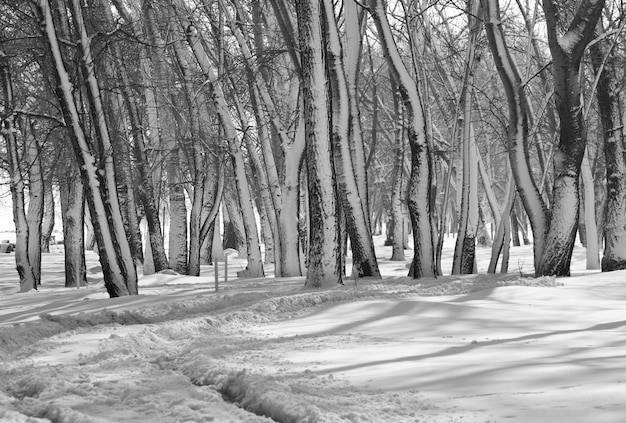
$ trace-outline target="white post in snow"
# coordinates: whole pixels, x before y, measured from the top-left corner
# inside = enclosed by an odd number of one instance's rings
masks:
[[[229,282],[228,281],[228,256],[232,254],[237,255],[240,253],[236,250],[231,248],[227,248],[229,249],[224,250],[224,254],[225,272],[225,283]]]
[[[217,293],[219,289],[219,278],[218,265],[218,261],[216,258],[212,261],[214,261],[214,272],[215,288],[215,292]]]

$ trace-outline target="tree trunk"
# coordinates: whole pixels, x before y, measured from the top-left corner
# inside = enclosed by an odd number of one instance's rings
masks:
[[[508,101],[509,121],[507,129],[507,143],[511,167],[517,189],[529,219],[533,231],[535,271],[539,268],[544,250],[545,237],[548,229],[548,210],[535,181],[532,176],[528,145],[529,117],[526,96],[519,71],[506,43],[502,26],[498,0],[482,0],[482,4],[485,11],[485,27],[491,50]]]
[[[156,35],[152,34],[151,39],[145,36],[143,29],[141,4],[132,2],[128,4],[133,11],[132,15],[119,0],[113,0],[117,10],[124,18],[128,24],[132,24],[135,35],[140,41],[147,41],[143,48],[147,54],[140,54],[140,67],[144,88],[143,92],[145,101],[144,106],[146,121],[143,125],[129,89],[130,85],[128,74],[122,62],[122,58],[116,43],[111,44],[115,52],[116,66],[122,83],[120,87],[130,122],[133,139],[133,150],[136,168],[141,181],[139,193],[139,197],[144,209],[149,235],[149,242],[146,246],[146,250],[150,249],[154,269],[148,269],[144,264],[144,275],[147,270],[159,271],[169,267],[169,261],[165,252],[164,239],[159,215],[158,196],[162,170],[159,164],[156,172],[151,172],[148,153],[148,149],[152,149],[153,159],[157,159],[160,151],[161,137],[159,119],[157,113],[158,106],[154,83],[155,79],[147,56],[157,61],[154,68],[161,66],[156,55],[150,46]],[[162,112],[164,121],[171,116],[166,108]],[[172,129],[167,127],[163,132],[163,136],[167,137]]]
[[[508,253],[510,241],[510,220],[509,218],[516,194],[514,177],[511,174],[505,193],[504,205],[496,218],[496,231],[493,242],[490,262],[488,268],[488,273],[495,273],[501,252],[503,257],[502,265],[504,269],[508,264]]]
[[[48,182],[44,184],[44,210],[42,228],[41,248],[43,253],[50,253],[50,244],[55,222],[55,205],[52,187],[52,178],[48,178]]]
[[[553,64],[555,100],[560,122],[560,136],[558,145],[553,158],[554,170],[553,197],[549,229],[546,236],[546,241],[540,264],[536,271],[536,275],[547,275],[568,276],[570,272],[570,264],[578,222],[579,204],[579,181],[581,165],[586,145],[585,125],[582,112],[579,74],[580,64],[587,45],[592,38],[594,30],[603,10],[604,0],[583,0],[578,4],[570,26],[565,34],[558,36],[562,23],[558,21],[562,10],[551,0],[544,0],[543,5],[545,13],[549,47],[552,54]]]
[[[583,202],[582,207],[585,232],[586,262],[586,270],[600,269],[599,249],[596,218],[595,211],[595,197],[594,182],[587,154],[586,152],[581,167],[581,180],[583,188],[582,192]]]
[[[94,147],[85,135],[72,92],[73,88],[62,57],[51,16],[48,0],[41,0],[38,10],[48,49],[53,60],[57,82],[57,94],[65,120],[72,130],[68,132],[80,168],[92,219],[107,291],[111,297],[132,294],[137,294],[137,275],[123,228],[114,182],[115,177],[110,158],[103,157],[101,163],[97,160]],[[104,114],[99,104],[99,94],[90,56],[89,41],[84,28],[79,4],[73,0],[74,16],[78,28],[81,32],[81,45],[83,52],[82,65],[89,82],[89,99],[93,117],[99,121],[92,122],[99,132],[98,138],[98,151],[110,151],[110,144],[106,144],[106,133],[103,129]]]
[[[436,272],[433,238],[433,216],[431,212],[431,182],[432,178],[430,146],[427,137],[426,124],[423,112],[420,94],[417,85],[410,75],[403,62],[392,34],[391,29],[382,0],[368,0],[371,16],[375,22],[378,34],[390,68],[399,87],[406,111],[409,141],[411,149],[411,171],[409,183],[408,207],[413,229],[414,255],[409,274],[416,278],[435,276]]]
[[[85,197],[80,173],[75,163],[65,153],[61,166],[59,177],[60,200],[62,217],[65,273],[65,287],[78,287],[87,285],[85,255],[84,225],[85,221]]]
[[[475,250],[479,219],[478,204],[478,173],[476,151],[476,145],[472,121],[473,77],[479,37],[481,30],[480,22],[482,11],[479,0],[473,0],[468,2],[469,37],[466,55],[465,75],[459,104],[463,106],[463,114],[460,126],[462,130],[462,182],[459,226],[453,261],[452,274],[470,274],[475,272]]]
[[[624,128],[626,122],[626,112],[622,112],[623,106],[620,96],[621,84],[617,78],[620,58],[616,53],[603,51],[601,42],[593,44],[590,48],[596,72],[600,72],[596,94],[603,132],[604,152],[606,167],[606,202],[603,226],[605,242],[601,265],[602,271],[610,271],[626,269],[626,132]],[[600,65],[608,53],[604,67],[600,69]]]
[[[342,282],[341,271],[341,254],[339,242],[339,225],[337,217],[336,190],[330,134],[331,129],[329,104],[321,17],[323,12],[319,0],[303,0],[296,3],[299,33],[300,59],[302,70],[302,94],[304,106],[308,192],[310,233],[308,239],[308,268],[305,286],[313,288],[331,287]]]
[[[238,143],[239,137],[228,108],[221,85],[205,50],[197,29],[191,23],[186,30],[188,42],[201,69],[207,80],[207,84],[216,108],[222,128],[228,141],[229,152],[231,156],[235,175],[235,180],[238,193],[240,207],[243,217],[243,221],[245,228],[248,251],[248,264],[246,270],[240,275],[248,277],[262,277],[264,273],[260,249],[259,237],[253,210],[252,197],[246,175],[243,153]]]
[[[25,147],[28,165],[29,194],[28,209],[26,217],[28,226],[28,258],[33,270],[38,285],[41,285],[41,258],[42,224],[44,212],[44,189],[43,172],[41,156],[41,149],[34,133],[34,128],[29,118],[22,117],[21,122],[22,129],[26,143]]]
[[[286,127],[280,120],[272,97],[270,93],[266,70],[257,58],[263,56],[262,36],[259,32],[258,25],[254,24],[255,34],[255,43],[258,48],[256,57],[250,52],[248,38],[245,29],[245,13],[238,1],[234,1],[237,7],[239,25],[229,14],[225,7],[224,10],[228,23],[236,38],[246,62],[252,104],[253,104],[261,150],[262,159],[265,165],[264,170],[273,206],[269,209],[266,198],[264,202],[270,224],[274,228],[272,233],[276,256],[275,276],[301,276],[297,231],[297,205],[294,194],[288,192],[294,186],[297,194],[297,177],[301,164],[304,147],[304,138],[300,134],[300,121],[293,142],[288,137]],[[287,33],[291,27],[290,19],[285,9],[286,5],[281,0],[272,3],[284,37],[288,45],[293,42]],[[276,158],[268,132],[264,127],[267,121],[270,124],[274,137],[279,144],[284,156],[284,168],[282,186],[277,169],[281,166]],[[293,55],[295,68],[300,68],[299,60]],[[258,11],[259,3],[255,2],[253,7]],[[276,224],[271,223],[276,220]]]
[[[357,163],[353,161],[350,149],[349,135],[351,114],[351,104],[357,98],[350,98],[343,60],[342,46],[331,0],[324,0],[325,25],[327,40],[327,57],[329,77],[333,103],[332,112],[332,140],[338,189],[346,222],[346,228],[350,238],[353,262],[359,276],[372,276],[376,278],[381,278],[375,254],[371,232],[369,213],[367,206],[367,193],[360,190],[366,190],[366,186],[360,186],[357,179],[355,170]],[[364,174],[364,157],[360,156],[358,165]]]
[[[29,255],[29,227],[26,212],[24,175],[21,168],[19,152],[17,142],[15,123],[13,89],[9,61],[4,52],[0,49],[0,88],[1,98],[4,104],[0,108],[0,116],[2,116],[2,134],[6,142],[6,146],[10,180],[10,188],[13,206],[13,218],[16,230],[15,257],[16,267],[19,275],[20,291],[25,292],[37,288],[39,281]]]

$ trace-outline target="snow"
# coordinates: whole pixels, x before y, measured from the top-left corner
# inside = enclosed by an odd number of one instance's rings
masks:
[[[213,266],[203,266],[200,278],[163,273],[139,277],[140,295],[113,299],[106,294],[96,254],[87,252],[89,287],[77,289],[63,288],[63,256],[58,251],[43,256],[43,285],[40,290],[20,294],[12,254],[0,254],[0,422],[264,422],[346,422],[622,422],[626,420],[626,373],[624,369],[626,321],[623,316],[626,272],[601,273],[584,271],[585,250],[575,247],[571,278],[530,278],[533,246],[513,247],[509,275],[449,276],[417,282],[405,277],[408,262],[390,262],[391,247],[382,247],[383,237],[375,238],[383,281],[346,278],[345,285],[325,290],[303,289],[304,278],[236,279],[236,272],[246,267],[244,260],[230,258],[228,283],[224,283],[223,262],[219,267],[221,281],[219,294],[214,292]],[[485,273],[491,250],[477,248],[478,269]],[[450,270],[454,238],[445,239],[444,269]]]

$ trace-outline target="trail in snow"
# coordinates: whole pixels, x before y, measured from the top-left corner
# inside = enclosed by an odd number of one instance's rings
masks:
[[[407,263],[381,260],[384,281],[361,280],[327,291],[303,291],[303,278],[281,279],[233,280],[240,263],[234,262],[228,284],[218,295],[212,290],[212,267],[205,267],[201,278],[153,274],[140,279],[140,296],[107,300],[94,255],[89,255],[91,285],[87,289],[69,290],[62,288],[62,255],[46,255],[43,290],[18,295],[8,282],[0,284],[0,421],[71,421],[86,422],[269,421],[267,415],[278,421],[343,422],[555,422],[622,422],[626,414],[626,373],[623,369],[626,322],[623,317],[626,272],[584,274],[584,250],[576,249],[574,272],[583,275],[559,280],[524,278],[532,247],[513,248],[512,268],[516,274],[451,277],[416,282],[405,277]],[[479,269],[488,263],[489,250],[479,250]],[[0,273],[11,267],[9,255],[0,258]],[[379,258],[385,254],[378,238]]]

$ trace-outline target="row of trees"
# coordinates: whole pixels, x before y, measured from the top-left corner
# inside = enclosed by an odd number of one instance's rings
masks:
[[[576,234],[588,245],[588,267],[598,265],[598,244],[603,245],[602,270],[626,269],[626,170],[622,102],[624,9],[620,3],[602,1],[509,3],[503,11],[498,0],[469,0],[463,5],[424,0],[383,1],[281,0],[1,0],[0,112],[6,172],[10,182],[17,236],[16,263],[24,292],[40,284],[40,258],[53,224],[53,190],[60,196],[66,253],[66,285],[85,284],[84,225],[92,225],[107,290],[112,297],[138,293],[136,264],[142,264],[145,272],[167,269],[198,276],[222,230],[215,224],[221,206],[228,233],[249,262],[242,276],[259,277],[265,274],[261,245],[265,244],[265,260],[274,263],[277,277],[306,275],[306,286],[319,287],[341,283],[348,238],[357,276],[380,277],[372,239],[385,217],[393,260],[402,260],[410,226],[415,250],[409,272],[415,278],[440,275],[443,235],[449,231],[458,234],[452,273],[475,272],[475,247],[493,241],[490,271],[506,271],[510,238],[531,226],[536,275],[568,275]],[[140,222],[147,222],[147,240],[141,240]],[[255,209],[262,219],[257,227]]]

